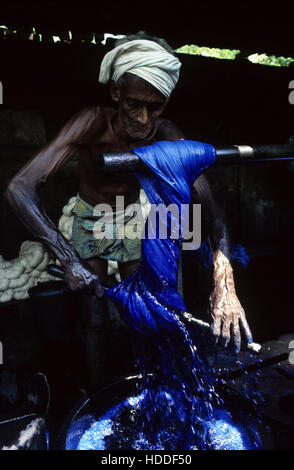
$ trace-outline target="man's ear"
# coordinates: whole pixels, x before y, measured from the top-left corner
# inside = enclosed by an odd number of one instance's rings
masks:
[[[120,92],[119,88],[115,82],[113,81],[111,81],[110,84],[110,92],[111,96],[114,101],[118,102],[120,98]]]

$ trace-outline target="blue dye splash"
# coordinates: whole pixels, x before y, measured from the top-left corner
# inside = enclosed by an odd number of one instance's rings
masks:
[[[208,436],[209,447],[214,450],[252,450],[256,449],[256,444],[253,443],[245,429],[244,425],[236,424],[232,419],[229,412],[223,409],[215,409],[215,417],[213,421],[209,423]]]
[[[116,304],[123,318],[137,334],[138,367],[143,378],[138,396],[129,398],[111,409],[98,420],[90,416],[83,417],[85,426],[74,425],[70,434],[76,437],[68,442],[69,448],[90,449],[150,449],[177,450],[181,449],[236,448],[240,449],[257,448],[261,444],[256,441],[251,442],[242,426],[235,424],[223,405],[223,401],[215,390],[215,375],[207,365],[205,347],[201,352],[181,318],[181,312],[186,310],[184,301],[177,291],[177,275],[183,237],[179,226],[180,239],[172,239],[172,228],[181,221],[168,212],[167,217],[167,239],[160,238],[156,218],[149,216],[145,226],[145,237],[142,241],[142,261],[139,269],[121,283],[108,290],[107,294]],[[150,172],[136,174],[151,204],[165,208],[171,203],[176,205],[185,224],[188,211],[183,210],[182,204],[189,204],[191,187],[197,177],[215,161],[216,151],[211,145],[193,141],[165,142],[133,150],[150,167]]]

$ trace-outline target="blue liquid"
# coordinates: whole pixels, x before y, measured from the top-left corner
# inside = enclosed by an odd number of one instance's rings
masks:
[[[186,327],[182,326],[185,336],[185,340],[180,336],[173,336],[169,342],[156,337],[152,346],[149,338],[147,351],[143,348],[138,349],[138,365],[142,374],[137,393],[133,393],[98,416],[96,412],[86,410],[78,415],[71,427],[67,436],[66,448],[82,450],[114,450],[118,449],[131,450],[204,450],[208,449],[223,450],[241,450],[262,449],[262,443],[256,421],[238,402],[234,404],[234,397],[225,401],[215,389],[216,377],[199,355],[195,346],[187,347],[195,342],[190,336]],[[244,392],[248,400],[252,401],[255,397],[254,389],[249,386]],[[153,365],[154,373],[150,373],[149,365]],[[153,347],[153,352],[149,357],[148,354]],[[181,342],[182,349],[178,350]]]
[[[162,427],[158,429],[156,434],[150,441],[150,436],[142,431],[142,410],[145,406],[144,402],[148,394],[147,390],[134,397],[128,398],[109,410],[97,421],[93,420],[88,416],[87,429],[80,433],[80,438],[73,443],[74,438],[79,432],[79,428],[85,427],[85,417],[76,422],[68,436],[66,446],[66,450],[113,450],[118,449],[151,450],[179,450],[178,443],[182,438],[183,424],[180,413],[176,412],[171,394],[162,390],[157,391],[162,404],[162,412],[165,406],[169,407],[169,413],[164,412],[165,419]],[[247,450],[260,449],[260,442],[254,442],[251,423],[251,435],[246,431],[246,427],[234,422],[228,411],[216,407],[213,419],[205,423],[207,433],[206,440],[208,449],[219,450]],[[191,436],[190,441],[185,443],[185,450],[197,450],[196,439]],[[199,417],[193,416],[195,422],[199,421]],[[198,423],[198,427],[203,428],[202,423]]]

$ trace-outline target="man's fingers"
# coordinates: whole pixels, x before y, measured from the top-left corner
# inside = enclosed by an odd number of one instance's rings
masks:
[[[217,317],[214,317],[213,322],[211,326],[211,333],[215,341],[215,343],[217,343],[220,335],[221,329],[221,319],[219,316],[215,316]]]
[[[104,289],[102,285],[101,284],[96,282],[95,285],[94,291],[95,289],[95,295],[99,298],[103,297],[104,293]]]
[[[90,282],[87,287],[87,292],[89,296],[95,296],[99,298],[103,297],[104,293],[104,289],[100,282],[100,280],[96,279]]]
[[[95,295],[99,298],[103,297],[104,293],[104,289],[100,282],[100,279],[97,279],[97,278],[91,282],[91,290],[93,294],[94,295]]]
[[[227,347],[227,346],[230,341],[230,324],[231,324],[229,320],[227,320],[223,323],[222,330],[222,336],[221,334],[224,344],[224,346]]]
[[[241,335],[240,331],[239,322],[232,324],[232,337],[235,347],[235,349],[237,353],[240,352],[241,346]]]
[[[247,343],[252,343],[253,340],[251,331],[249,327],[248,323],[246,319],[244,310],[242,310],[240,317],[240,322],[244,333],[246,337]]]

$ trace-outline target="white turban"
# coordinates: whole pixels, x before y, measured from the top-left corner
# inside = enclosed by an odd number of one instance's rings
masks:
[[[136,75],[147,81],[162,93],[166,97],[170,96],[178,80],[181,63],[177,58],[160,45],[150,40],[132,40],[116,47],[104,56],[100,69],[99,82],[106,84],[111,79],[115,82],[126,72]]]

